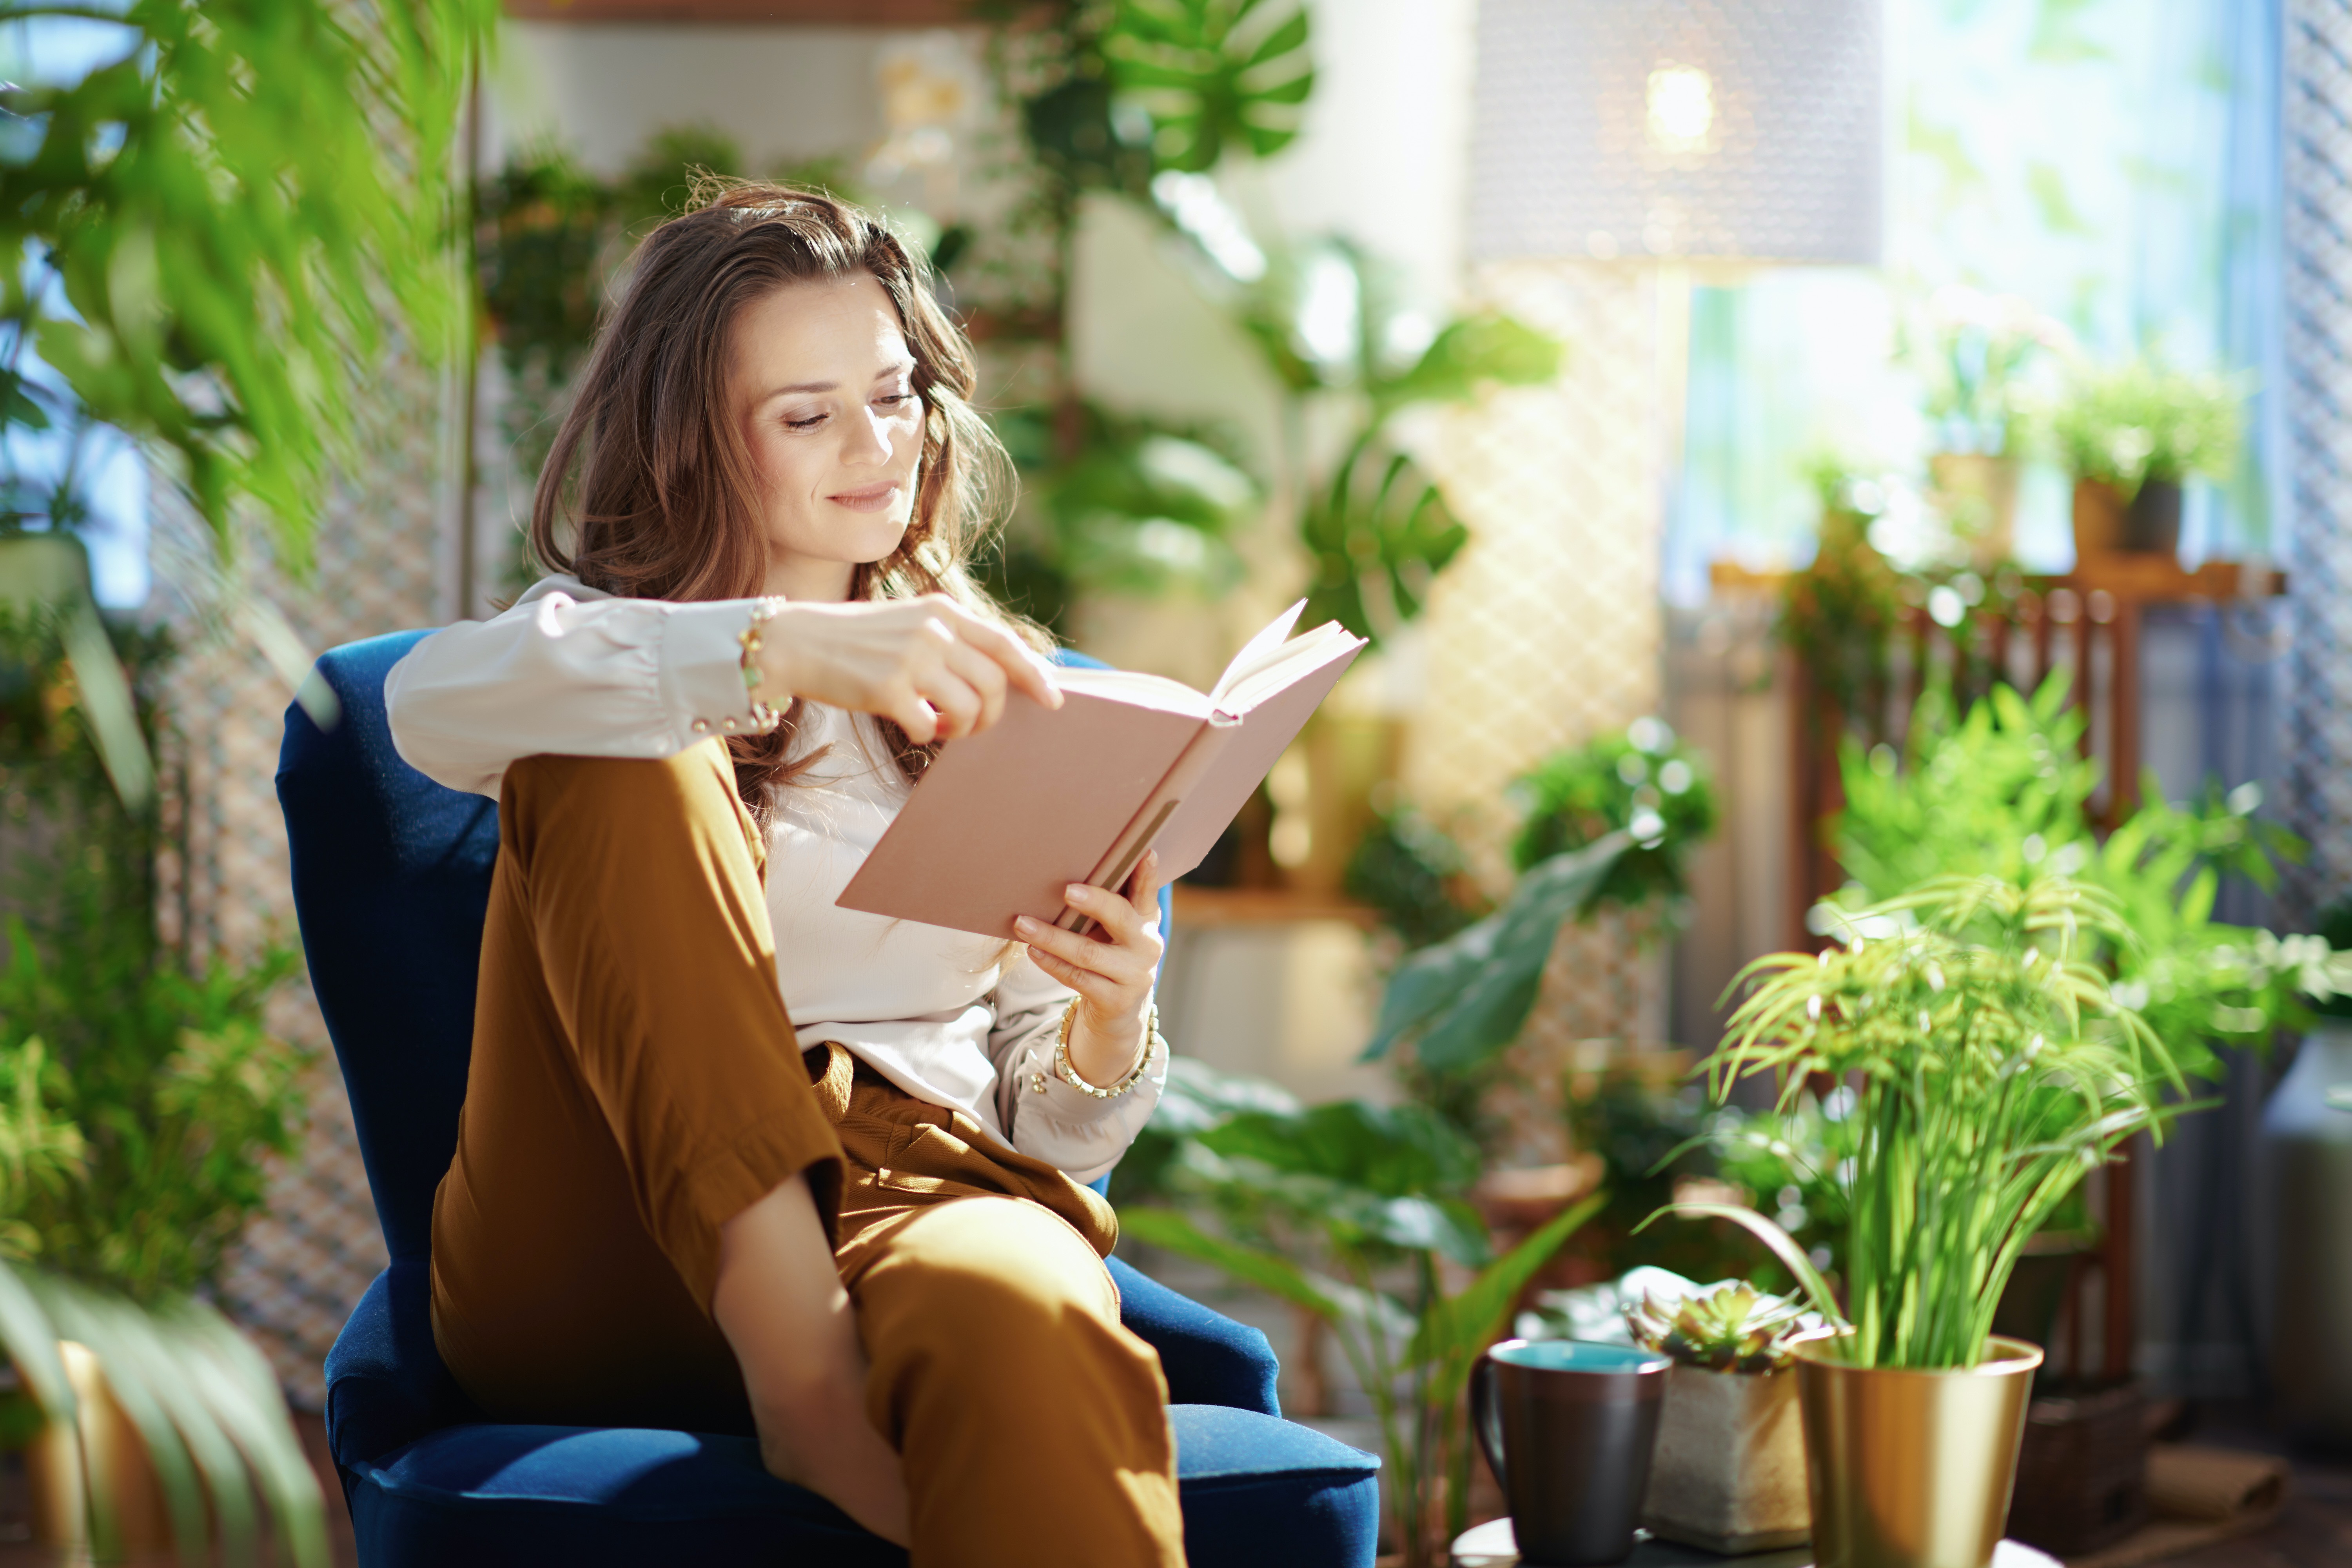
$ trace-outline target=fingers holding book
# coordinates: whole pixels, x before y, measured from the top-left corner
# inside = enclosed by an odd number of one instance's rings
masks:
[[[1024,692],[1048,708],[1059,708],[1062,699],[1047,664],[1007,630],[979,616],[943,594],[915,598],[834,604],[794,602],[771,618],[758,655],[762,681],[751,695],[781,707],[776,692],[891,718],[919,744],[979,732],[1000,718],[1009,691]]]
[[[1085,935],[1024,915],[1016,920],[1016,931],[1041,969],[1078,994],[1069,1040],[1070,1065],[1090,1084],[1113,1084],[1129,1071],[1141,1047],[1154,981],[1164,948],[1159,920],[1160,859],[1156,851],[1145,855],[1123,893],[1075,883],[1066,891],[1069,907],[1090,918],[1094,929]]]

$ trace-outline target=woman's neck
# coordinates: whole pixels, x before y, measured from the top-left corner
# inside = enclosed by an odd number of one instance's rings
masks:
[[[801,602],[845,602],[850,599],[857,568],[850,563],[778,554],[771,557],[763,587],[764,594]]]

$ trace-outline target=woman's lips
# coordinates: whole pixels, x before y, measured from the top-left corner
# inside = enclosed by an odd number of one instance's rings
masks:
[[[874,485],[832,494],[827,498],[833,502],[858,511],[874,512],[887,510],[894,501],[900,489],[898,481],[884,481]]]

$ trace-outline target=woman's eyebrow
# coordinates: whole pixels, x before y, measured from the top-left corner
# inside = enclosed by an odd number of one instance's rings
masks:
[[[794,384],[772,388],[762,396],[762,402],[787,395],[824,393],[838,390],[839,383],[832,381]],[[874,380],[877,384],[908,373],[915,368],[915,362],[910,358],[887,367],[877,374]]]

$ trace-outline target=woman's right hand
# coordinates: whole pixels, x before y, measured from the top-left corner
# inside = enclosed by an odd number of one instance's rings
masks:
[[[793,697],[891,718],[919,744],[977,733],[1001,717],[1008,689],[1021,690],[1048,708],[1059,708],[1062,700],[1048,663],[1005,629],[981,617],[943,594],[913,598],[837,603],[790,602],[762,626],[758,663],[764,679],[750,695],[780,710]]]

